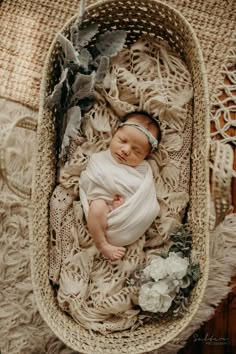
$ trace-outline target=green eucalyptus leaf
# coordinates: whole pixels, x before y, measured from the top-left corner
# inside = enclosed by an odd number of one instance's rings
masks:
[[[171,245],[168,251],[168,253],[173,252],[178,252],[179,250],[179,248],[174,244],[172,245]]]
[[[200,269],[199,265],[195,267],[194,267],[192,271],[192,278],[194,282],[197,282],[200,278]]]
[[[97,42],[96,43],[96,47],[103,56],[113,57],[114,56],[122,49],[125,43],[126,38],[127,34],[126,31],[122,30],[117,30],[113,31],[107,31],[103,34],[100,35]]]
[[[170,238],[173,242],[174,246],[175,247],[171,246],[174,251],[177,252],[177,249],[183,253],[184,257],[190,257],[192,246],[192,235],[191,230],[188,224],[183,224],[176,230],[170,234]]]

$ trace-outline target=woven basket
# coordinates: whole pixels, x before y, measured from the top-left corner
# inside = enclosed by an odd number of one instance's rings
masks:
[[[56,37],[50,48],[45,65],[41,89],[39,121],[37,132],[37,148],[33,182],[33,204],[31,232],[31,263],[34,292],[39,310],[43,318],[56,335],[68,346],[81,353],[140,353],[147,352],[160,347],[172,340],[188,325],[195,314],[201,301],[206,287],[208,274],[209,246],[209,207],[210,203],[209,182],[209,164],[208,160],[209,146],[208,100],[207,79],[200,46],[191,26],[178,11],[160,2],[153,0],[107,0],[89,6],[83,22],[83,27],[92,23],[99,23],[99,34],[112,29],[124,29],[128,32],[127,44],[134,42],[144,33],[154,37],[160,37],[168,41],[169,45],[175,50],[186,63],[191,73],[194,90],[194,102],[193,133],[191,159],[191,171],[190,204],[188,219],[193,231],[193,248],[198,254],[202,275],[190,298],[190,305],[184,317],[180,319],[163,320],[157,324],[146,324],[131,332],[127,330],[106,335],[91,333],[83,328],[59,308],[55,295],[48,278],[49,266],[49,201],[56,182],[56,154],[55,143],[57,138],[54,113],[44,108],[45,97],[49,95],[58,79],[58,70],[57,55],[59,47]],[[64,27],[61,32],[66,35],[78,16],[74,16]]]

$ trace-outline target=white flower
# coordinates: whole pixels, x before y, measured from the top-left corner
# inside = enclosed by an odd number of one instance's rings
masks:
[[[186,258],[183,258],[179,256],[174,252],[170,252],[168,258],[165,259],[166,263],[166,270],[169,276],[173,279],[182,279],[187,273],[189,262]]]
[[[152,278],[156,281],[163,279],[168,275],[166,267],[165,259],[159,256],[156,257],[156,258],[151,261],[150,265],[145,268],[143,272],[144,272],[145,279]]]
[[[142,310],[152,312],[167,312],[171,305],[173,298],[174,297],[169,295],[169,290],[167,282],[164,280],[159,280],[159,281],[155,283],[153,282],[149,282],[141,286],[139,294],[139,304],[142,309]]]
[[[140,306],[144,311],[153,312],[163,312],[161,313],[167,312],[170,307],[173,300],[180,289],[180,287],[187,287],[189,284],[189,279],[185,278],[188,269],[189,263],[188,259],[180,257],[175,252],[170,252],[167,258],[163,258],[159,256],[152,260],[150,264],[145,268],[143,272],[146,283],[142,285],[140,289],[138,301]]]

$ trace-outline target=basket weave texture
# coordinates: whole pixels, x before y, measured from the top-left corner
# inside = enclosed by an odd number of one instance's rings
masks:
[[[133,331],[126,331],[109,334],[105,336],[97,333],[91,333],[77,324],[65,313],[60,310],[48,279],[49,261],[48,241],[49,237],[49,200],[56,181],[56,154],[55,147],[56,135],[54,114],[44,107],[45,98],[51,91],[57,81],[57,55],[59,48],[56,37],[50,48],[45,65],[41,89],[39,121],[37,136],[37,147],[36,160],[33,181],[33,206],[31,230],[31,258],[32,276],[35,296],[41,315],[57,336],[70,347],[81,353],[142,353],[159,348],[177,336],[190,322],[197,310],[202,298],[206,286],[208,273],[209,229],[209,205],[210,201],[208,175],[209,168],[208,159],[209,143],[208,106],[208,99],[207,80],[201,50],[193,29],[180,13],[168,6],[155,0],[126,0],[112,1],[106,0],[90,6],[83,21],[83,26],[93,23],[99,23],[99,33],[114,29],[124,29],[128,32],[127,44],[132,43],[145,33],[151,36],[157,36],[167,40],[169,44],[185,61],[192,75],[194,91],[194,104],[192,158],[191,169],[190,204],[188,219],[193,231],[193,248],[199,258],[202,276],[192,294],[188,310],[183,318],[179,319],[164,320],[156,324],[146,324]],[[76,15],[63,27],[62,32],[66,34],[77,17]]]

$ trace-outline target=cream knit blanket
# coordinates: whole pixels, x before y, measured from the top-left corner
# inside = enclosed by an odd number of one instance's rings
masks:
[[[191,131],[192,124],[191,107],[188,103],[192,95],[190,75],[182,61],[162,42],[152,39],[142,38],[113,59],[111,67],[102,86],[96,89],[97,102],[87,115],[83,123],[82,134],[72,141],[70,158],[60,174],[60,182],[52,194],[50,209],[51,231],[50,279],[58,286],[57,296],[60,307],[71,315],[79,323],[86,328],[104,333],[130,328],[139,322],[139,310],[134,309],[135,300],[137,295],[137,288],[128,286],[126,280],[139,265],[150,262],[153,254],[163,249],[163,244],[168,245],[168,233],[180,224],[188,202],[190,163]],[[154,179],[154,189],[146,190],[150,199],[157,194],[160,207],[160,214],[144,234],[144,228],[137,241],[127,246],[125,256],[119,261],[111,262],[103,257],[97,250],[88,232],[81,201],[84,205],[84,196],[80,192],[80,175],[85,169],[91,155],[102,150],[107,150],[112,136],[123,114],[138,109],[144,109],[154,116],[159,115],[162,127],[163,138],[158,151],[152,154],[151,159],[144,163],[152,168],[149,180]],[[147,204],[144,193],[138,202]],[[146,205],[139,208],[142,215],[145,211]]]

